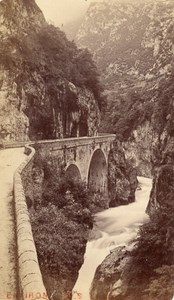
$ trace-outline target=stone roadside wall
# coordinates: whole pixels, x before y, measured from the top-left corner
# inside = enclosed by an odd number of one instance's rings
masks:
[[[12,141],[10,142],[0,141],[0,149],[15,148],[25,147],[26,144],[30,142],[28,142],[24,141],[26,142],[12,142]]]
[[[25,160],[19,167],[16,171],[14,177],[14,194],[15,204],[16,222],[16,226],[18,258],[19,283],[20,291],[20,300],[30,299],[31,300],[42,299],[40,300],[48,299],[45,287],[44,286],[40,269],[38,261],[36,249],[32,232],[28,209],[27,207],[24,189],[22,181],[23,172],[26,177],[27,169],[29,174],[31,169],[32,163],[34,157],[35,151],[32,147],[26,145],[25,149],[25,153],[28,155]]]

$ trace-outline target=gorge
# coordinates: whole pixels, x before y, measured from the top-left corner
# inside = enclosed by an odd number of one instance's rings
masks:
[[[100,127],[101,131],[116,133],[118,137],[123,143],[127,159],[131,161],[136,167],[140,175],[148,176],[152,176],[151,154],[153,150],[153,146],[166,123],[170,122],[170,115],[172,111],[168,112],[168,102],[172,97],[172,86],[171,81],[173,77],[173,38],[174,34],[173,27],[174,5],[173,1],[153,0],[138,1],[136,0],[116,1],[95,1],[91,3],[85,17],[80,26],[75,38],[75,40],[80,47],[87,47],[92,53],[98,67],[102,75],[102,79],[107,97],[107,105],[102,113],[102,121]]]
[[[79,24],[79,29],[74,41],[69,41],[61,30],[47,23],[42,12],[34,0],[1,0],[0,5],[0,143],[1,149],[25,146],[25,151],[33,155],[21,172],[22,192],[25,203],[19,205],[27,206],[26,211],[34,239],[32,246],[37,252],[39,269],[50,300],[69,300],[75,296],[75,290],[88,298],[86,288],[82,286],[89,278],[88,287],[92,281],[91,300],[171,300],[173,292],[174,244],[173,198],[174,194],[174,80],[173,58],[174,40],[174,2],[158,0],[133,1],[125,0],[99,1],[91,3],[85,17]],[[140,180],[142,186],[138,184],[137,175],[147,177]],[[83,278],[83,267],[88,274]],[[21,235],[16,227],[16,236]],[[151,179],[153,188],[150,193]],[[82,266],[78,280],[78,272]],[[145,199],[141,200],[141,193]],[[132,237],[135,241],[131,244]]]
[[[136,168],[139,175],[153,177],[153,186],[147,210],[150,215],[150,221],[140,228],[140,237],[137,244],[137,248],[132,253],[130,262],[125,266],[125,270],[130,271],[130,276],[125,276],[125,272],[120,278],[124,280],[122,285],[119,281],[117,288],[117,274],[115,270],[115,283],[110,279],[106,280],[106,285],[110,290],[110,294],[105,295],[103,299],[136,300],[143,299],[171,299],[173,294],[173,258],[170,254],[173,250],[173,224],[172,218],[173,206],[171,202],[173,175],[173,92],[173,27],[174,6],[173,1],[138,1],[110,1],[92,2],[80,26],[75,38],[77,44],[81,47],[88,47],[93,54],[98,67],[101,72],[107,98],[107,106],[102,112],[102,121],[100,130],[112,132],[117,134],[117,138],[121,141],[125,151],[126,159]],[[96,291],[93,285],[93,299],[101,299],[100,288]],[[94,280],[94,285],[100,284],[100,268]],[[101,281],[109,271],[105,270],[101,277]],[[118,293],[114,294],[114,288],[118,289]],[[104,260],[101,269],[106,265]],[[155,254],[149,255],[153,249]],[[143,262],[143,254],[147,261]],[[127,285],[129,290],[124,291]],[[160,232],[156,234],[155,228]],[[166,241],[164,245],[161,240]],[[114,256],[111,261],[114,263]]]
[[[108,254],[114,252],[115,248],[125,247],[126,252],[132,248],[131,242],[136,236],[140,225],[149,218],[145,212],[149,198],[151,187],[151,179],[143,178],[139,178],[139,183],[140,189],[136,191],[136,199],[135,203],[130,204],[128,206],[120,206],[115,208],[111,208],[95,215],[95,220],[93,232],[91,234],[93,239],[88,242],[85,254],[85,261],[79,273],[79,277],[74,288],[74,292],[77,291],[82,294],[82,299],[90,300],[90,296],[89,293],[93,278],[94,277],[92,292],[92,299],[107,299],[107,283],[105,283],[106,278],[111,276],[113,267],[112,266],[112,261],[110,261],[111,265],[107,264],[104,267],[106,274],[100,270],[100,278],[97,278],[97,275],[99,266]],[[96,279],[94,276],[96,271]],[[103,276],[104,282],[102,279]]]

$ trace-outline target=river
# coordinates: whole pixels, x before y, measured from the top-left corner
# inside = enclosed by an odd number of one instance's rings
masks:
[[[86,300],[90,300],[89,291],[96,269],[110,252],[110,250],[118,246],[125,245],[129,246],[131,240],[136,237],[138,230],[139,226],[148,219],[148,217],[145,212],[149,198],[150,193],[152,185],[152,180],[144,177],[139,177],[138,179],[140,183],[141,189],[136,191],[136,201],[132,203],[127,206],[121,206],[109,209],[99,213],[95,214],[95,235],[96,233],[96,228],[100,237],[90,241],[87,244],[84,263],[80,269],[78,279],[74,288],[73,293],[73,300],[77,300],[79,299]]]

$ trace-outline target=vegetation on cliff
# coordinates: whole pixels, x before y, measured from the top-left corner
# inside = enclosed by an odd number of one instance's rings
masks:
[[[77,278],[79,269],[83,263],[88,235],[88,230],[92,225],[92,220],[91,213],[87,208],[83,207],[77,203],[74,203],[75,200],[72,195],[71,198],[67,199],[67,204],[60,210],[57,205],[49,203],[45,206],[40,205],[36,210],[34,210],[30,213],[32,226],[39,262],[45,286],[47,290],[49,297],[52,295],[52,299],[71,299],[71,292]]]
[[[98,72],[91,55],[87,49],[78,49],[74,42],[68,41],[65,34],[58,28],[51,25],[47,24],[41,11],[33,0],[23,1],[25,0],[3,0],[0,4],[0,13],[1,17],[0,30],[1,43],[0,48],[0,52],[1,60],[0,64],[1,74],[0,80],[1,84],[0,95],[8,88],[8,94],[3,94],[2,113],[9,115],[13,111],[15,115],[8,120],[4,115],[0,116],[1,123],[0,132],[2,139],[27,139],[27,135],[30,139],[41,139],[82,135],[95,135],[98,129],[99,119],[99,109],[103,104],[104,98]],[[21,119],[25,119],[25,125],[23,131],[23,137],[19,136],[17,130],[20,126]],[[11,128],[13,125],[13,133]]]
[[[120,138],[125,141],[133,137],[132,133],[139,125],[143,125],[147,120],[152,122],[152,116],[155,111],[158,101],[167,107],[167,93],[163,91],[167,89],[165,82],[171,73],[173,60],[173,38],[174,34],[173,17],[173,3],[170,1],[136,1],[113,1],[109,3],[105,1],[101,3],[92,3],[89,8],[77,34],[76,39],[79,45],[89,47],[94,55],[98,67],[102,72],[102,78],[105,85],[105,91],[107,95],[107,108],[103,111],[102,124],[102,131],[117,133]]]
[[[150,121],[153,113],[153,108],[154,102],[153,104],[149,98],[149,101],[145,101],[142,96],[141,93],[132,88],[130,92],[124,96],[121,97],[121,101],[117,102],[118,101],[112,101],[108,98],[107,106],[103,112],[104,116],[105,116],[104,120],[102,124],[102,128],[106,128],[105,130],[108,132],[116,133],[118,137],[121,141],[127,141],[130,137],[133,131],[140,125],[147,121]]]
[[[142,92],[138,92],[133,88],[131,92],[127,97],[123,97],[121,103],[114,102],[108,103],[110,109],[106,110],[106,124],[108,131],[116,133],[119,138],[124,141],[129,139],[133,130],[137,129],[137,127],[142,125],[142,127],[145,122],[149,121],[156,135],[161,135],[165,129],[170,136],[174,136],[174,130],[173,117],[174,111],[173,107],[173,103],[174,83],[173,85],[174,71],[172,64],[171,74],[160,80],[159,85],[153,91],[149,92],[149,98],[146,98],[146,95],[142,96]],[[113,104],[115,108],[113,111]],[[109,117],[110,122],[107,121]],[[111,106],[112,108],[112,114],[111,111]]]
[[[174,293],[174,272],[173,274],[174,266],[174,258],[173,254],[174,250],[174,220],[173,216],[174,212],[174,204],[173,200],[174,192],[173,188],[174,184],[174,167],[170,164],[163,164],[156,175],[151,196],[157,198],[157,208],[152,210],[150,213],[150,221],[141,227],[137,244],[131,255],[131,260],[127,275],[126,276],[128,280],[128,296],[130,293],[130,299],[141,299],[145,300],[149,299],[154,300],[171,300]]]

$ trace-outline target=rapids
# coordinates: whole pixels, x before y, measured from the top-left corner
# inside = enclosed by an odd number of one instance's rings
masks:
[[[89,293],[90,287],[97,267],[101,264],[105,257],[109,254],[111,249],[116,248],[114,247],[125,245],[129,247],[129,243],[132,239],[136,237],[138,230],[140,225],[149,218],[145,212],[149,198],[150,193],[152,185],[152,180],[144,177],[139,177],[138,179],[140,183],[141,189],[136,191],[136,201],[126,206],[121,206],[109,209],[99,213],[95,214],[95,232],[96,228],[99,234],[95,235],[100,237],[90,241],[87,244],[84,262],[79,272],[79,275],[75,286],[73,290],[73,300],[77,300],[79,299],[86,300],[90,300]]]

